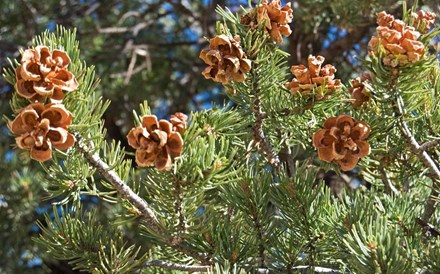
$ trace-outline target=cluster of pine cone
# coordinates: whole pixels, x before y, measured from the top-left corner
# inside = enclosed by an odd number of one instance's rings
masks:
[[[16,83],[15,88],[18,95],[25,98],[29,101],[29,105],[23,108],[8,125],[12,133],[17,135],[16,142],[18,147],[30,151],[30,157],[35,160],[42,162],[46,161],[52,158],[52,149],[66,150],[74,145],[75,139],[73,135],[67,130],[72,121],[73,116],[65,107],[62,102],[65,93],[73,91],[77,89],[78,83],[75,77],[67,68],[71,61],[67,53],[61,50],[55,50],[51,51],[48,47],[42,46],[38,46],[34,49],[28,49],[24,51],[20,64],[16,70]]]

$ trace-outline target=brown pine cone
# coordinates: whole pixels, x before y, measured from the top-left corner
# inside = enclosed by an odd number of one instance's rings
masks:
[[[264,22],[265,28],[268,32],[271,38],[274,43],[282,43],[283,39],[282,36],[288,37],[292,32],[289,23],[291,23],[293,18],[293,12],[291,8],[291,2],[288,3],[282,8],[280,0],[272,0],[269,4],[269,0],[263,0],[256,8],[251,10],[249,13],[242,17],[241,23],[255,28],[259,25]]]
[[[29,150],[32,159],[42,162],[49,160],[52,156],[52,149],[66,150],[74,145],[75,141],[74,136],[66,130],[72,121],[72,114],[61,104],[52,104],[33,103],[24,108],[8,126],[13,134],[19,135],[16,139],[17,146],[22,149]]]
[[[136,163],[141,167],[155,166],[159,170],[170,170],[172,165],[172,159],[180,155],[183,150],[183,140],[179,132],[173,130],[173,124],[166,120],[162,120],[158,121],[156,115],[146,115],[142,117],[142,124],[135,128],[131,129],[127,136],[129,145],[136,149]]]
[[[21,65],[16,68],[16,80],[15,89],[19,95],[33,102],[37,101],[42,102],[47,98],[50,98],[54,101],[61,101],[64,97],[64,93],[76,90],[78,85],[77,81],[74,75],[68,71],[67,67],[70,63],[70,59],[64,50],[56,50],[50,51],[48,47],[42,46],[38,46],[34,49],[28,49],[24,51],[21,61]]]
[[[205,63],[209,65],[201,74],[207,79],[212,79],[217,82],[221,82],[222,84],[226,84],[230,81],[242,82],[246,79],[245,73],[250,71],[251,67],[251,60],[248,59],[240,44],[240,37],[238,36],[232,38],[225,35],[218,35],[210,40],[210,49],[201,50],[200,57]]]
[[[377,36],[373,36],[369,42],[368,47],[369,45],[370,50],[369,54],[377,56],[382,53],[382,61],[386,66],[393,67],[401,66],[419,61],[423,55],[425,47],[422,42],[418,41],[418,39],[421,35],[421,33],[411,26],[407,26],[402,20],[397,19],[383,11],[377,15],[377,22],[379,26],[377,28]]]
[[[300,94],[306,96],[313,94],[313,92],[319,90],[316,88],[324,86],[325,87],[324,92],[319,93],[315,92],[314,94],[317,100],[321,100],[341,87],[341,83],[339,79],[334,79],[335,77],[336,68],[332,65],[328,64],[323,67],[321,67],[325,59],[325,57],[309,55],[308,60],[308,67],[301,65],[292,66],[291,71],[295,77],[287,86],[291,93],[294,95]]]
[[[328,162],[334,162],[338,163],[341,169],[345,171],[353,169],[361,158],[367,156],[370,152],[370,146],[366,141],[370,133],[370,128],[368,124],[362,121],[356,121],[351,117],[347,115],[339,115],[341,116],[328,118],[324,123],[324,128],[315,133],[312,138],[313,144],[318,150],[318,155],[321,160]]]

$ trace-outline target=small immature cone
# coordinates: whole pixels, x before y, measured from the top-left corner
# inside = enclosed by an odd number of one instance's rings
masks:
[[[431,27],[434,23],[436,18],[436,14],[428,11],[420,10],[418,12],[413,14],[414,19],[415,18],[413,26],[419,31],[422,33],[426,33]]]
[[[183,113],[179,112],[175,113],[176,114],[171,115],[170,122],[171,122],[173,126],[173,130],[178,132],[182,135],[187,126],[187,122],[188,116]]]
[[[411,26],[407,26],[402,20],[397,19],[383,11],[377,14],[377,22],[379,26],[377,28],[377,36],[372,37],[368,45],[370,49],[369,54],[377,56],[382,53],[382,61],[386,66],[393,67],[401,66],[419,61],[423,55],[425,47],[422,42],[418,41],[421,33]],[[435,16],[420,10],[414,24],[421,32],[426,32],[425,27],[430,27],[435,20]]]
[[[166,120],[159,120],[158,122],[156,115],[146,115],[142,117],[142,124],[135,128],[131,129],[127,136],[129,145],[135,149],[136,149],[136,163],[141,167],[155,166],[159,170],[170,170],[172,166],[172,161],[175,157],[180,156],[183,150],[183,141],[181,134],[178,130],[184,131],[186,124],[186,116],[182,113],[176,113],[174,116],[174,124],[173,124]]]
[[[351,103],[353,107],[357,108],[361,107],[364,103],[368,102],[370,98],[367,93],[366,88],[364,84],[365,78],[357,77],[356,79],[350,80],[351,86],[353,86],[348,89],[348,91],[351,95],[351,99],[353,100]]]
[[[322,100],[327,96],[332,94],[335,90],[340,89],[341,83],[339,79],[334,79],[335,77],[336,68],[332,65],[328,64],[323,67],[321,66],[324,62],[325,58],[321,56],[317,56],[309,55],[308,60],[308,67],[301,65],[291,66],[291,72],[295,77],[287,86],[292,94],[295,95],[301,94],[305,96],[312,94],[316,88],[325,86],[324,93],[320,94],[316,93],[315,96],[317,100]]]
[[[210,49],[201,50],[200,57],[208,66],[201,74],[207,79],[212,79],[223,84],[227,84],[230,81],[243,82],[246,78],[245,74],[251,70],[251,60],[248,59],[240,44],[240,37],[238,36],[233,38],[225,35],[218,35],[210,40]]]
[[[282,43],[283,40],[282,36],[288,37],[292,32],[289,25],[292,21],[293,17],[293,12],[291,8],[291,3],[289,2],[283,7],[281,7],[281,0],[272,0],[269,4],[269,0],[263,0],[256,8],[251,10],[250,13],[242,17],[241,23],[255,28],[259,25],[264,22],[265,28],[268,32],[271,38],[274,43]]]
[[[75,141],[74,137],[67,129],[72,120],[72,114],[61,104],[52,104],[32,103],[22,110],[8,126],[12,133],[16,135],[16,143],[19,148],[29,150],[32,159],[42,162],[49,160],[52,156],[52,149],[66,150],[74,145]]]
[[[361,158],[367,156],[370,152],[370,146],[366,141],[370,133],[370,128],[368,124],[362,121],[356,121],[351,117],[347,115],[339,115],[341,116],[328,118],[324,123],[324,128],[315,133],[312,138],[313,144],[318,150],[318,155],[321,160],[328,162],[334,162],[338,163],[341,169],[345,171],[353,169]]]
[[[21,65],[16,68],[16,81],[15,88],[19,95],[33,102],[37,101],[42,102],[47,98],[50,98],[54,101],[61,101],[64,97],[65,92],[73,91],[77,88],[78,84],[74,75],[68,71],[67,67],[70,63],[70,59],[66,52],[59,50],[50,51],[48,47],[44,46],[38,46],[34,49],[28,49],[24,51],[21,61]]]

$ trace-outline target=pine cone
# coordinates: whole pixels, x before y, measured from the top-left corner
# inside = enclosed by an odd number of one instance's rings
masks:
[[[188,116],[183,113],[179,112],[175,113],[176,114],[171,115],[170,122],[172,123],[173,127],[173,131],[177,131],[178,132],[182,135],[185,130],[187,127],[187,122]]]
[[[66,130],[71,123],[72,119],[72,114],[61,104],[52,104],[33,103],[24,108],[8,126],[13,134],[19,135],[16,139],[17,146],[22,149],[30,150],[31,158],[38,161],[43,162],[52,158],[52,149],[66,150],[74,145],[75,141],[74,136]]]
[[[317,56],[309,55],[308,60],[308,68],[303,65],[297,65],[291,67],[291,71],[295,77],[288,85],[290,92],[294,95],[298,95],[299,93],[306,96],[312,94],[314,90],[317,91],[316,87],[326,86],[325,92],[321,93],[315,93],[316,100],[322,100],[328,95],[332,94],[333,92],[341,87],[340,79],[334,79],[334,73],[336,72],[336,68],[332,65],[328,64],[321,68],[325,58],[321,56]]]
[[[142,125],[135,128],[131,129],[127,136],[129,145],[136,149],[136,163],[141,167],[155,166],[158,170],[170,170],[173,158],[181,155],[183,148],[183,140],[179,132],[173,131],[173,124],[166,120],[162,120],[158,121],[156,115],[146,115],[142,117]]]
[[[263,0],[256,8],[251,10],[249,13],[242,17],[241,23],[256,28],[260,24],[264,22],[266,31],[267,30],[271,38],[274,43],[282,43],[283,40],[282,35],[288,37],[292,32],[288,24],[292,22],[293,17],[293,13],[290,2],[281,8],[281,4],[280,0],[274,0],[269,3],[268,0]]]
[[[397,19],[383,11],[377,15],[377,24],[378,22],[377,32],[378,36],[373,36],[369,42],[370,54],[373,55],[379,55],[379,52],[383,51],[384,52],[382,60],[386,66],[395,67],[419,61],[424,51],[424,44],[417,40],[421,34],[414,27],[408,26],[402,21]]]
[[[353,169],[361,158],[367,156],[370,152],[370,145],[365,141],[370,133],[370,128],[368,124],[362,121],[356,121],[351,117],[347,115],[339,115],[341,116],[328,118],[324,123],[324,128],[315,133],[312,138],[313,144],[318,150],[318,155],[321,160],[328,162],[334,162],[338,163],[341,169],[345,171]]]
[[[364,103],[369,101],[370,97],[369,97],[364,84],[365,78],[357,77],[356,79],[350,80],[351,86],[353,86],[348,89],[348,91],[351,95],[351,99],[353,99],[352,103],[351,101],[352,106],[356,108],[361,107]]]
[[[67,67],[70,63],[70,59],[64,50],[56,50],[50,51],[48,47],[42,46],[38,46],[34,49],[26,49],[22,56],[21,65],[16,70],[16,83],[15,88],[20,96],[28,99],[33,102],[37,101],[42,102],[48,97],[55,101],[61,101],[64,97],[64,92],[74,91],[78,85],[77,81],[72,73],[68,71]]]
[[[210,49],[201,50],[200,57],[205,63],[209,65],[201,74],[207,79],[212,79],[217,82],[221,82],[222,84],[226,84],[231,80],[238,82],[243,82],[245,79],[245,73],[251,70],[251,61],[247,57],[240,45],[240,37],[238,36],[232,38],[225,35],[220,35],[210,39]]]
[[[420,32],[423,33],[429,32],[428,31],[434,23],[436,18],[436,14],[428,11],[420,10],[416,13],[411,14],[415,18],[413,26]]]

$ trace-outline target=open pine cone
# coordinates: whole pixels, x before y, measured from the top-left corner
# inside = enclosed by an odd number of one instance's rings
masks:
[[[364,84],[364,83],[367,79],[364,77],[358,77],[355,79],[350,80],[351,86],[348,90],[351,96],[352,101],[351,103],[353,107],[358,108],[362,106],[362,105],[370,100],[370,97],[368,93]]]
[[[166,120],[162,120],[158,121],[156,115],[146,115],[142,117],[142,124],[135,128],[131,129],[127,136],[129,144],[136,150],[136,163],[141,167],[155,166],[159,170],[170,170],[172,165],[172,159],[180,155],[183,150],[183,140],[180,133],[173,128],[173,124]]]
[[[231,80],[238,82],[243,82],[245,79],[245,73],[251,70],[251,60],[248,59],[240,44],[240,37],[238,36],[232,38],[225,35],[218,35],[210,40],[210,49],[201,50],[200,57],[205,63],[209,65],[201,74],[207,79],[212,79],[217,82],[221,82],[222,84],[226,84]]]
[[[19,135],[16,139],[17,146],[22,149],[30,150],[30,155],[32,159],[42,162],[49,160],[52,156],[52,149],[66,150],[74,145],[75,141],[74,137],[67,129],[72,120],[72,114],[61,104],[52,104],[32,103],[22,110],[8,126],[13,134]]]
[[[44,46],[38,46],[34,49],[26,49],[22,55],[21,64],[16,70],[16,83],[15,88],[20,96],[28,99],[32,102],[38,101],[43,102],[46,98],[50,98],[55,101],[61,101],[64,97],[65,92],[74,91],[78,85],[77,81],[74,76],[67,68],[71,61],[67,53],[61,50],[56,50],[50,51],[48,47]]]
[[[341,169],[345,171],[353,169],[361,158],[367,156],[370,152],[370,146],[366,141],[370,133],[370,128],[368,124],[362,121],[356,121],[351,117],[347,115],[339,115],[341,116],[328,118],[324,123],[324,128],[315,133],[312,138],[313,144],[318,150],[318,155],[321,160],[328,162],[334,162],[338,163]]]
[[[428,31],[434,23],[436,18],[436,14],[432,12],[421,10],[420,10],[416,13],[412,13],[412,17],[413,16],[415,20],[413,25],[419,32],[424,33],[428,32]]]
[[[170,122],[171,122],[173,126],[173,130],[178,132],[182,135],[187,126],[187,121],[188,117],[186,114],[179,112],[174,113],[176,114],[171,115]]]
[[[395,67],[419,61],[423,54],[425,48],[422,42],[417,41],[422,34],[413,27],[408,26],[401,20],[397,19],[383,11],[377,15],[377,22],[379,26],[377,28],[377,36],[373,36],[369,42],[370,55],[379,55],[380,52],[383,52],[382,60],[385,66]]]
[[[272,0],[269,4],[269,0],[263,0],[256,8],[251,10],[248,14],[244,15],[241,19],[241,23],[256,28],[260,24],[264,22],[265,28],[268,32],[273,42],[278,43],[282,43],[283,39],[282,36],[288,37],[292,32],[289,25],[292,21],[293,17],[293,12],[291,8],[291,2],[288,3],[282,8],[280,0]]]
[[[309,55],[308,60],[308,67],[301,65],[292,66],[291,71],[295,77],[287,86],[287,87],[293,95],[303,94],[305,97],[314,93],[317,100],[321,100],[325,98],[325,96],[332,94],[333,92],[341,87],[341,83],[339,79],[334,79],[335,77],[336,68],[332,65],[328,64],[323,67],[321,67],[325,59],[325,57]],[[319,87],[324,87],[324,89],[316,89]]]

